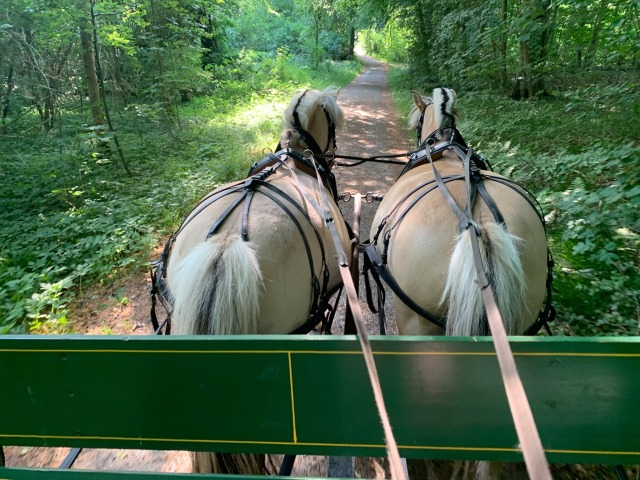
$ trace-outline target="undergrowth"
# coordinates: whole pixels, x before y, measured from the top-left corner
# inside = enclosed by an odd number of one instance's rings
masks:
[[[344,85],[354,78],[361,66],[354,62],[321,64],[316,71],[300,65],[287,56],[274,58],[245,51],[226,71],[213,75],[210,88],[179,107],[177,117],[168,120],[159,106],[142,104],[114,108],[114,120],[123,149],[134,175],[128,176],[123,169],[114,148],[107,150],[96,147],[94,134],[83,129],[84,118],[79,110],[63,112],[63,123],[57,132],[42,133],[35,116],[26,115],[1,136],[0,163],[0,230],[3,241],[0,247],[0,333],[63,332],[74,329],[68,305],[75,295],[93,281],[109,281],[126,270],[145,267],[150,249],[175,228],[197,200],[219,184],[244,177],[250,165],[263,156],[263,149],[274,147],[281,129],[282,115],[292,95],[302,88],[324,88],[330,84]]]
[[[461,118],[459,128],[463,136],[476,150],[490,161],[496,171],[526,186],[538,199],[545,210],[550,247],[556,263],[554,271],[554,303],[559,315],[552,328],[556,334],[581,335],[640,335],[640,259],[638,255],[640,244],[640,143],[640,91],[631,84],[579,88],[539,100],[516,101],[488,92],[457,91]],[[410,89],[416,89],[427,95],[438,85],[416,85],[406,70],[395,70],[390,79],[399,108],[406,115],[411,105]]]

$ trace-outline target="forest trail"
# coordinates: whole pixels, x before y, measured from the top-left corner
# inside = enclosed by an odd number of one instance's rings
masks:
[[[338,103],[344,112],[345,126],[337,134],[337,154],[367,157],[377,155],[405,154],[412,146],[406,131],[406,120],[399,117],[393,104],[387,81],[388,65],[365,55],[358,56],[366,68],[355,80],[341,90],[338,96]],[[325,476],[348,478],[355,472],[355,478],[390,478],[386,458],[365,458],[333,457],[317,457],[305,456],[297,459],[292,474],[300,476]],[[401,172],[403,166],[371,162],[353,167],[333,167],[339,192],[385,194]],[[364,295],[364,279],[360,274],[360,303],[368,332],[373,335],[380,333],[378,316],[368,309]],[[367,240],[378,202],[366,203],[363,199],[360,217],[361,242]],[[393,299],[388,293],[385,307],[387,334],[393,334],[397,331],[393,315]],[[332,334],[341,335],[344,330],[345,302],[342,298],[332,329]],[[349,202],[338,202],[346,222],[353,223],[353,199]],[[360,272],[362,269],[362,258],[360,258]],[[398,160],[405,161],[401,156]]]
[[[340,91],[338,101],[345,114],[345,126],[338,136],[338,154],[357,156],[393,155],[406,153],[412,145],[408,139],[405,119],[399,118],[392,101],[387,80],[388,65],[366,56],[359,56],[365,67],[364,72],[350,84]],[[339,192],[385,194],[398,177],[402,169],[401,165],[367,162],[355,167],[334,167]],[[372,222],[379,202],[366,203],[363,199],[360,220],[360,242],[368,240]],[[378,317],[369,311],[364,296],[364,278],[360,276],[360,295],[363,312],[369,333],[374,334],[379,333]],[[388,294],[385,306],[387,333],[392,334],[396,332],[393,314],[393,298]],[[339,205],[345,218],[349,223],[353,222],[353,200],[348,203],[340,202]],[[335,335],[343,332],[344,303],[339,312],[339,319],[332,330]],[[399,157],[397,161],[406,161],[406,157]],[[362,269],[362,258],[360,258],[360,272]]]
[[[387,65],[365,56],[360,56],[365,67],[361,75],[340,91],[338,102],[345,114],[345,127],[337,133],[338,154],[368,156],[379,154],[403,154],[411,145],[405,132],[404,119],[399,119],[393,105],[387,82]],[[75,317],[80,319],[75,325],[75,332],[86,334],[144,335],[152,333],[149,318],[150,300],[148,275],[142,273],[105,285],[97,285],[85,292],[73,308]],[[73,465],[73,469],[184,472],[190,471],[190,458],[187,452],[128,450],[84,449]],[[367,163],[353,168],[336,167],[335,172],[339,192],[384,194],[398,176],[402,166],[376,163]],[[70,449],[64,448],[5,447],[7,466],[41,468],[54,468],[61,464]],[[305,476],[327,476],[329,465],[334,459],[327,461],[327,457],[298,457],[292,475]],[[384,459],[356,459],[355,468],[358,476],[368,478],[386,478]],[[377,204],[363,202],[361,214],[361,240],[367,239]],[[378,319],[367,308],[363,297],[360,302],[370,334],[378,334]],[[344,299],[333,327],[333,334],[341,334],[344,327]],[[353,201],[339,204],[347,221],[353,221]],[[390,334],[395,331],[390,301],[387,301],[387,326]],[[158,398],[158,405],[149,407],[165,414],[167,406]],[[158,257],[161,245],[152,256]]]

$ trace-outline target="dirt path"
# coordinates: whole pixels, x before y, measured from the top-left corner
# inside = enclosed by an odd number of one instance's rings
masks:
[[[410,146],[407,134],[406,119],[399,118],[392,101],[387,82],[387,74],[388,66],[369,57],[360,57],[365,65],[365,71],[339,93],[338,101],[345,114],[346,126],[338,135],[338,154],[364,156],[404,154]],[[401,166],[370,162],[354,167],[336,167],[335,171],[339,192],[385,194],[397,178],[402,168]],[[368,239],[373,218],[379,202],[367,203],[363,201],[360,220],[361,242]],[[364,300],[364,281],[361,275],[360,283],[361,301],[368,329],[371,334],[379,333],[379,318],[370,312]],[[392,334],[396,332],[393,314],[393,299],[388,295],[385,310],[387,321],[387,333]],[[340,208],[348,222],[353,223],[353,201],[348,203],[340,202]],[[333,328],[334,335],[343,332],[344,303],[340,311],[339,320]]]
[[[346,127],[338,133],[338,152],[347,155],[369,156],[384,153],[404,153],[409,146],[404,126],[405,120],[397,118],[387,86],[387,66],[364,56],[365,70],[358,78],[339,93],[338,102],[345,112]],[[75,317],[81,319],[74,326],[74,332],[89,334],[140,335],[152,333],[149,321],[149,280],[146,274],[140,273],[111,284],[98,285],[83,293],[72,309]],[[74,465],[73,469],[185,472],[190,471],[189,453],[155,451],[84,449]],[[397,177],[401,167],[370,163],[356,167],[335,169],[339,191],[384,194]],[[6,465],[14,467],[55,468],[63,461],[69,450],[65,448],[47,448],[5,447]],[[296,460],[293,474],[301,476],[327,476],[328,463],[326,457],[305,457]],[[356,475],[362,478],[386,478],[384,462],[364,459],[356,462]],[[361,215],[362,240],[368,238],[370,226],[378,203],[363,203]],[[378,333],[378,320],[362,302],[369,333]],[[333,330],[336,335],[343,331],[345,305],[343,300]],[[349,223],[353,220],[353,202],[339,204]],[[387,325],[390,333],[395,332],[391,306],[387,304]]]

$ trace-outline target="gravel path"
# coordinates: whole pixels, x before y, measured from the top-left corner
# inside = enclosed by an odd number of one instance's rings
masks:
[[[350,84],[341,90],[338,96],[338,103],[343,110],[345,118],[345,127],[337,133],[338,154],[354,156],[368,156],[405,153],[411,147],[405,126],[407,121],[398,117],[388,88],[387,77],[388,66],[369,57],[361,56],[365,67],[364,72]],[[330,457],[328,463],[325,457],[306,457],[299,458],[294,467],[293,475],[306,476],[327,476],[348,478],[355,473],[355,478],[390,478],[386,459]],[[398,177],[403,166],[370,162],[354,167],[334,167],[339,192],[385,194]],[[360,275],[360,302],[368,332],[372,334],[379,334],[379,317],[368,309],[364,295],[364,280]],[[360,218],[361,241],[367,240],[378,202],[368,203],[363,201]],[[385,309],[387,334],[392,334],[397,331],[392,311],[393,307],[391,295],[387,295],[387,301]],[[344,331],[345,302],[343,298],[331,332],[338,335]],[[354,200],[339,204],[345,218],[352,225]],[[363,265],[360,258],[360,272]]]
[[[363,73],[339,93],[338,102],[345,114],[345,127],[338,135],[338,153],[343,155],[364,156],[404,154],[411,146],[407,135],[406,120],[398,117],[388,88],[387,75],[388,66],[369,57],[361,56],[366,68]],[[403,166],[371,162],[354,167],[335,167],[335,171],[339,192],[385,194],[398,177]],[[363,200],[360,221],[361,242],[369,239],[370,228],[379,202],[366,203]],[[371,314],[364,298],[364,279],[360,276],[361,303],[369,334],[379,334],[379,322],[377,314]],[[393,299],[388,295],[385,309],[387,333],[392,334],[396,332],[396,328],[393,315]],[[352,224],[354,201],[346,203],[340,201],[340,206],[347,221]],[[344,305],[341,306],[339,319],[333,329],[334,334],[343,333]],[[363,263],[360,258],[360,272]],[[397,160],[405,161],[402,157]]]

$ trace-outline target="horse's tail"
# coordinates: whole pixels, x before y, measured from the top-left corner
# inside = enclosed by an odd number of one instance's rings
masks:
[[[255,246],[242,240],[237,234],[220,238],[216,236],[197,246],[181,261],[170,281],[174,300],[173,323],[177,334],[208,335],[253,334],[258,333],[259,304],[263,281]]]
[[[500,224],[490,223],[482,227],[478,238],[481,254],[488,278],[495,294],[497,305],[501,313],[507,334],[518,335],[523,333],[523,320],[526,307],[525,302],[527,282],[518,249],[521,240],[516,236],[509,233]],[[468,336],[489,335],[489,330],[481,292],[477,280],[477,273],[473,256],[470,231],[466,230],[457,239],[450,263],[444,292],[440,303],[448,302],[446,334],[453,336]]]
[[[237,234],[227,236],[216,236],[194,248],[179,264],[171,279],[171,287],[174,298],[173,322],[176,334],[202,334],[209,335],[254,334],[258,332],[259,304],[263,281],[255,246],[242,240]],[[193,470],[200,473],[242,474],[247,475],[263,475],[271,473],[265,455],[216,453],[210,452],[192,452]]]

